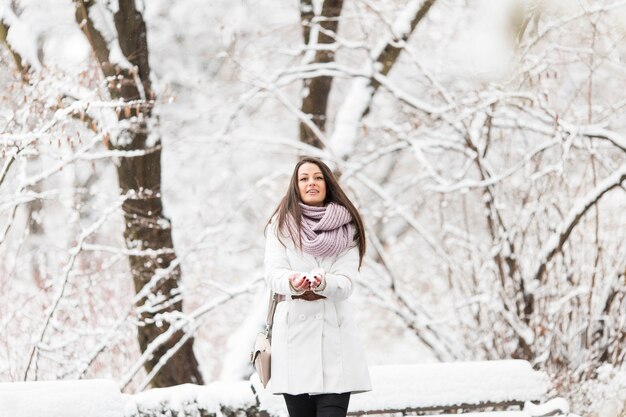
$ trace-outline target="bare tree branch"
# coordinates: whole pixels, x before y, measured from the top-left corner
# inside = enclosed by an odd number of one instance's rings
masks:
[[[351,88],[338,113],[335,123],[335,129],[331,137],[331,145],[335,150],[336,154],[343,158],[352,153],[356,141],[358,125],[363,116],[367,114],[373,97],[380,85],[374,74],[378,73],[384,76],[390,72],[402,50],[401,44],[406,42],[418,24],[426,15],[436,0],[411,0],[400,14],[394,26],[394,32],[391,39],[386,42],[375,54],[375,58],[372,64],[374,70],[369,80],[357,80],[353,81]]]
[[[534,275],[534,279],[541,282],[547,267],[547,265],[556,254],[562,251],[563,246],[568,239],[572,231],[588,210],[596,205],[604,194],[616,187],[620,186],[622,182],[626,181],[626,165],[622,165],[615,173],[601,181],[595,189],[590,192],[573,207],[571,209],[562,223],[558,226],[557,230],[548,240],[542,249],[539,259],[539,264]]]

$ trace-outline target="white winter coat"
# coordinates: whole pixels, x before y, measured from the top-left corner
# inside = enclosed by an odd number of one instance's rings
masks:
[[[270,390],[275,394],[285,393],[294,395],[306,393],[313,394],[327,393],[362,392],[371,390],[371,386],[367,364],[347,300],[353,291],[354,281],[358,276],[359,252],[356,245],[333,257],[319,258],[296,249],[291,239],[282,237],[279,242],[276,232],[276,221],[268,227],[265,255],[265,280],[275,293],[286,295],[286,300],[279,303],[275,313],[272,335],[272,352]],[[316,268],[322,268],[326,273],[326,287],[318,293],[328,298],[312,301],[292,299],[288,278],[292,271],[307,273]]]

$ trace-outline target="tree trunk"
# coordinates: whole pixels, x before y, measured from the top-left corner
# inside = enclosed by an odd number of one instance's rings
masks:
[[[137,294],[161,273],[168,271],[154,283],[146,295],[137,301],[137,307],[141,307],[138,317],[141,324],[138,328],[138,339],[141,350],[145,351],[148,345],[168,329],[170,324],[166,321],[154,320],[156,315],[182,311],[182,298],[179,288],[182,269],[177,265],[169,270],[176,257],[173,245],[170,221],[164,216],[161,195],[161,151],[160,140],[148,141],[149,133],[147,123],[155,97],[151,89],[146,26],[141,14],[135,7],[134,0],[119,0],[119,10],[113,15],[120,47],[124,55],[134,68],[123,68],[109,61],[110,49],[103,35],[97,31],[89,17],[89,8],[94,5],[94,1],[76,0],[76,19],[84,30],[106,78],[111,97],[133,103],[118,110],[118,120],[126,120],[128,127],[119,137],[117,143],[107,142],[108,148],[127,151],[141,150],[146,152],[139,156],[121,158],[117,170],[120,190],[127,198],[123,205],[125,224],[124,237],[128,248],[141,251],[154,250],[160,253],[142,256],[129,256],[130,267]],[[189,338],[167,361],[154,376],[151,383],[153,387],[163,387],[187,383],[203,384],[203,380],[193,349],[193,338]],[[152,371],[162,357],[185,335],[180,330],[145,363],[146,372]]]
[[[312,0],[301,0],[301,21],[305,45],[311,46],[321,44],[330,44],[336,42],[331,34],[316,30],[312,30],[312,26],[318,26],[325,31],[336,33],[343,4],[343,0],[325,0],[322,7],[321,16],[324,20],[319,23],[312,22],[316,15],[313,10]],[[325,130],[327,106],[332,83],[332,77],[322,76],[305,80],[301,109],[303,113],[311,116],[311,120],[323,133]],[[300,141],[322,149],[324,145],[314,132],[301,121],[300,126]],[[317,50],[311,63],[327,63],[334,61],[334,50]]]

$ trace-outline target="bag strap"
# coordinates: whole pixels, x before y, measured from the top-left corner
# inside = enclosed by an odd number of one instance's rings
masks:
[[[276,308],[279,301],[279,295],[271,290],[270,294],[270,298],[268,310],[268,315],[266,321],[266,326],[265,331],[268,336],[270,336],[273,325],[273,321]]]

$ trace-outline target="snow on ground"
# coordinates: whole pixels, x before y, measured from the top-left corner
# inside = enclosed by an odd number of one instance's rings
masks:
[[[545,374],[533,370],[528,362],[515,360],[487,361],[383,366],[370,368],[374,390],[367,394],[354,396],[353,405],[356,409],[375,409],[384,403],[386,407],[397,409],[442,405],[475,404],[483,402],[504,402],[514,400],[524,401],[542,399],[549,388],[549,382]]]
[[[125,405],[124,410],[125,416],[131,416],[138,415],[138,411],[144,410],[161,410],[166,409],[171,410],[202,409],[221,417],[223,408],[234,410],[239,409],[246,409],[256,406],[256,401],[248,381],[240,381],[232,382],[217,382],[202,386],[186,384],[168,388],[154,389],[135,395],[124,395]]]
[[[116,382],[105,380],[80,380],[78,381],[47,381],[8,383],[0,383],[0,416],[5,417],[117,417],[123,416],[122,397]]]
[[[370,392],[352,395],[349,411],[394,410],[413,409],[448,406],[452,407],[463,404],[476,405],[483,403],[493,403],[537,401],[544,401],[550,386],[547,376],[543,372],[534,371],[528,362],[519,360],[508,360],[504,361],[490,361],[374,366],[370,367],[373,390]],[[261,390],[257,378],[253,375],[252,382],[258,392],[262,407],[272,415],[285,415],[284,402],[281,396],[272,395],[269,390]],[[549,410],[564,409],[567,403],[561,398],[558,403],[553,403]],[[545,411],[545,406],[533,410]],[[532,409],[532,403],[527,408]]]
[[[0,409],[3,415],[14,417],[71,417],[76,416],[105,417],[135,417],[141,415],[195,415],[198,409],[220,417],[230,411],[251,409],[257,406],[272,416],[287,417],[283,397],[261,388],[257,375],[253,375],[250,381],[218,381],[203,386],[188,384],[146,391],[135,395],[121,394],[117,385],[112,381],[100,380],[0,383]],[[544,401],[550,384],[545,373],[533,370],[528,362],[519,360],[500,361],[487,361],[378,366],[370,367],[373,391],[352,396],[349,411],[359,413],[390,410],[409,410],[512,402],[525,403],[522,411],[516,412],[471,413],[466,416],[497,417],[515,417],[544,415],[555,412],[569,413],[569,405],[564,399],[558,398],[537,406],[529,401]]]

